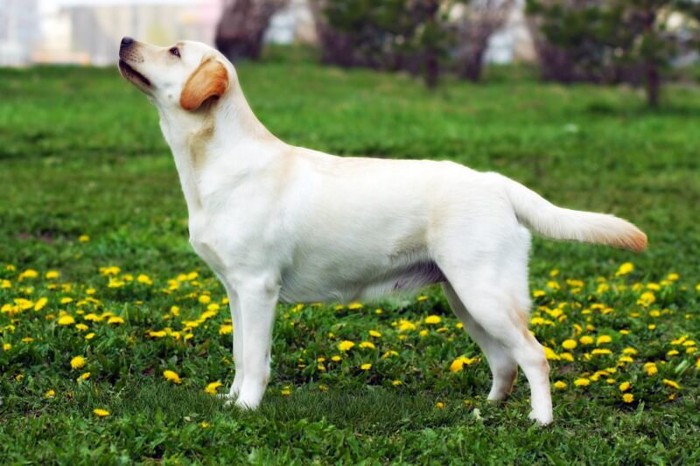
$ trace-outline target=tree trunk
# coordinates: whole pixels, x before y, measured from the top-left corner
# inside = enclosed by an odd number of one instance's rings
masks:
[[[661,81],[659,65],[654,44],[657,38],[657,33],[654,29],[656,18],[656,14],[653,8],[649,7],[646,11],[644,17],[644,33],[642,47],[642,51],[644,59],[645,85],[648,105],[653,108],[658,108],[660,95]]]
[[[645,64],[646,84],[646,93],[648,105],[653,108],[658,108],[659,104],[661,81],[658,65],[653,58],[647,60]]]
[[[286,0],[226,0],[221,18],[217,26],[215,38],[216,47],[230,60],[234,62],[244,59],[258,60],[262,54],[264,34],[274,13],[286,4]]]

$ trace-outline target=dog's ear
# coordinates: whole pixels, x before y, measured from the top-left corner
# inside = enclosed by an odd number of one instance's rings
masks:
[[[229,87],[228,72],[222,63],[212,57],[203,61],[195,71],[188,79],[181,93],[180,100],[180,104],[183,109],[190,111],[200,108],[205,101],[213,97],[217,98],[222,96]]]

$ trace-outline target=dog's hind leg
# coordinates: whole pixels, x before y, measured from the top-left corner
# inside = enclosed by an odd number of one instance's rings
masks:
[[[491,225],[485,223],[483,230],[469,229],[458,223],[452,224],[434,244],[435,260],[449,283],[445,288],[448,296],[458,312],[468,313],[467,330],[477,330],[471,334],[483,348],[490,365],[494,368],[494,385],[490,397],[497,399],[506,393],[513,374],[511,361],[515,361],[523,371],[530,385],[532,410],[529,417],[543,425],[552,422],[552,406],[549,382],[549,367],[543,348],[528,329],[530,299],[529,298],[527,265],[530,236],[526,229],[510,223],[510,216]],[[464,248],[465,239],[470,241],[471,247]]]
[[[242,376],[237,371],[235,381],[241,380],[236,405],[246,409],[255,409],[261,401],[268,383],[270,375],[270,368],[272,333],[275,316],[275,309],[278,298],[278,287],[270,286],[261,279],[261,283],[248,283],[236,290],[240,307],[239,327],[243,342],[241,350]]]
[[[486,357],[492,373],[492,385],[487,399],[493,401],[500,401],[506,399],[510,393],[517,375],[517,364],[506,347],[496,340],[487,332],[472,318],[450,283],[443,283],[443,289],[447,300],[453,311],[463,324],[470,337],[477,343]]]
[[[527,308],[519,305],[520,300],[513,295],[513,288],[507,282],[513,278],[510,274],[488,264],[477,266],[471,264],[468,273],[443,269],[456,294],[475,323],[496,342],[502,346],[504,352],[521,367],[530,385],[532,410],[530,418],[545,426],[552,422],[552,407],[549,383],[549,366],[542,347],[527,329]],[[497,390],[501,390],[507,381],[508,377],[500,376]],[[487,357],[494,357],[487,352]]]

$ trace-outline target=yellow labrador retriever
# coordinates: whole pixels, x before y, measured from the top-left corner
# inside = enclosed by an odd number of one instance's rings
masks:
[[[254,115],[243,94],[234,67],[222,54],[204,44],[186,41],[170,47],[157,47],[126,38],[121,41],[119,68],[123,76],[148,96],[158,109],[161,129],[172,151],[189,212],[190,243],[221,280],[228,294],[234,328],[233,352],[237,368],[229,396],[239,407],[256,408],[262,399],[270,374],[271,335],[277,302],[351,301],[376,298],[392,291],[410,289],[441,282],[449,304],[487,357],[493,377],[489,400],[502,400],[510,393],[519,365],[524,372],[531,388],[532,419],[543,425],[553,421],[547,362],[543,349],[527,328],[530,303],[527,276],[530,230],[549,238],[606,244],[639,252],[646,248],[646,235],[627,221],[608,215],[559,208],[522,185],[496,173],[481,173],[452,162],[344,158],[285,144],[270,133]]]

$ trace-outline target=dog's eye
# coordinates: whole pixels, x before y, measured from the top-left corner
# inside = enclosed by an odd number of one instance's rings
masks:
[[[171,47],[173,48],[169,49],[170,54],[175,56],[179,58],[181,56],[178,47]]]

